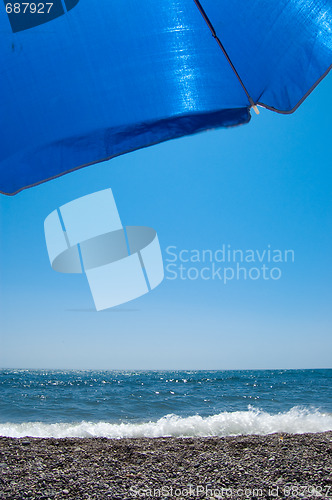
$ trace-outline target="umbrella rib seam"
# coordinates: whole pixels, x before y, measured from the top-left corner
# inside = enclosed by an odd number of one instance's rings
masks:
[[[227,60],[236,76],[243,89],[246,94],[248,99],[251,106],[255,106],[255,103],[249,93],[240,76],[231,60],[220,39],[217,34],[209,18],[201,4],[199,0],[193,0],[210,30],[213,37],[215,39]]]

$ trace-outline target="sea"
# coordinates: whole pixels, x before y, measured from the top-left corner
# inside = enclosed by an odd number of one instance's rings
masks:
[[[0,435],[11,437],[83,437],[129,438],[174,436],[181,437],[229,436],[254,434],[263,435],[274,433],[314,433],[332,430],[332,369],[298,370],[177,371],[110,371],[1,369],[0,374]]]

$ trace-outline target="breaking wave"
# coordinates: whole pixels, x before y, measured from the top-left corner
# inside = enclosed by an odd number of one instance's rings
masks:
[[[180,417],[173,414],[167,415],[155,421],[136,423],[125,422],[119,423],[81,421],[74,423],[46,423],[40,422],[6,423],[0,424],[0,435],[8,437],[52,437],[57,438],[76,437],[80,438],[93,437],[121,438],[158,437],[195,437],[248,435],[252,434],[263,435],[274,433],[314,433],[332,430],[332,413],[323,413],[316,409],[303,409],[295,407],[285,413],[272,414],[252,408],[247,411],[224,412],[206,417],[196,415],[188,417]]]

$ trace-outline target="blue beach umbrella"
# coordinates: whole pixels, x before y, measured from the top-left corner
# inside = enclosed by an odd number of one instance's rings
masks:
[[[332,0],[203,0],[109,0],[56,0],[38,3],[4,0],[0,4],[0,123],[1,137],[0,160],[0,191],[5,194],[12,194],[80,168],[100,162],[133,150],[210,128],[232,126],[249,122],[251,109],[258,105],[283,113],[292,113],[330,69],[332,60]]]

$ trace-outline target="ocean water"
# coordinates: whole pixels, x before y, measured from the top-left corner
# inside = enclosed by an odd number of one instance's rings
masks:
[[[247,434],[267,434],[275,432],[303,433],[332,430],[332,370],[192,371],[74,371],[52,370],[11,370],[1,369],[0,374],[0,435],[12,437],[32,436],[37,437],[102,437],[119,438],[123,437],[196,436],[221,436]]]

